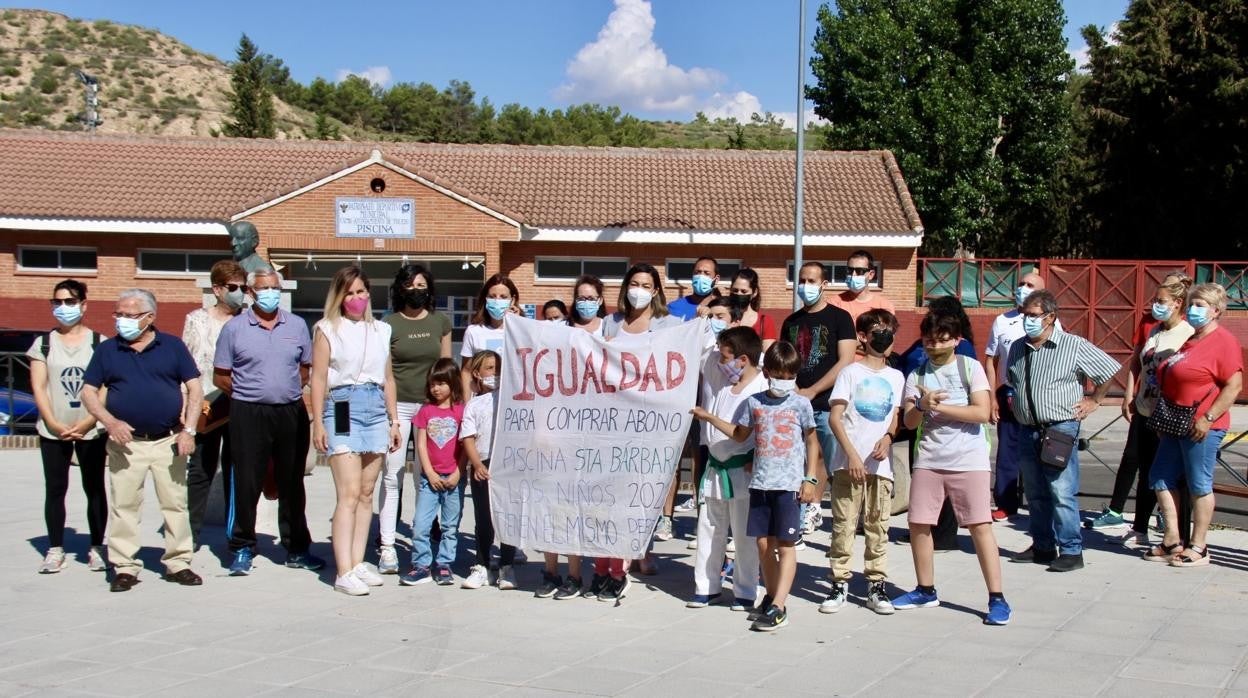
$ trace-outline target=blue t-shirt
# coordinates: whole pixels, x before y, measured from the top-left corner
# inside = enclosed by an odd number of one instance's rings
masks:
[[[199,378],[200,373],[188,349],[178,337],[156,330],[154,339],[140,352],[136,352],[127,342],[115,337],[100,343],[86,369],[83,382],[96,388],[107,387],[107,409],[114,417],[128,423],[138,435],[160,434],[174,430],[180,425],[183,406],[182,384]]]
[[[774,397],[767,390],[746,398],[745,409],[739,410],[735,423],[754,429],[755,450],[750,489],[797,491],[806,475],[805,431],[815,428],[814,414],[810,401],[792,392],[780,398]]]
[[[670,314],[686,321],[697,317],[697,310],[701,301],[706,297],[699,298],[691,295],[686,295],[668,303],[668,310]]]
[[[900,369],[904,376],[908,376],[920,367],[928,358],[921,339],[916,341],[901,356],[901,364]],[[961,338],[955,349],[955,354],[965,356],[975,360],[978,358],[973,344],[965,338]]]

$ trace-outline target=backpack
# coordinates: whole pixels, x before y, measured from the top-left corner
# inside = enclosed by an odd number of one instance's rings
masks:
[[[971,393],[971,358],[960,354],[955,354],[954,358],[958,366],[958,372],[962,380],[963,386],[969,401]],[[912,454],[912,459],[917,457],[918,445],[922,438],[926,418],[918,426],[915,431],[914,450]],[[916,382],[927,372],[930,366],[930,360],[925,358],[921,365],[916,369],[916,373],[919,377]],[[991,431],[981,424],[980,431],[985,438],[991,452],[992,444]]]
[[[50,340],[53,330],[50,330],[41,335],[40,354],[46,364],[48,352],[50,345]],[[93,351],[101,343],[101,335],[97,332],[92,332],[91,344]]]

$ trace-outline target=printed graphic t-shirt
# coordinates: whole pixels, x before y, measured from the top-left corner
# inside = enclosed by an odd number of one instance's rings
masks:
[[[1156,324],[1150,334],[1144,339],[1140,348],[1140,358],[1141,370],[1139,379],[1140,383],[1134,403],[1138,414],[1147,417],[1151,415],[1160,394],[1157,372],[1158,367],[1183,346],[1195,331],[1187,321],[1179,321],[1173,328],[1167,329],[1162,324]]]
[[[754,428],[755,455],[749,489],[798,491],[806,471],[805,431],[815,427],[814,416],[810,401],[792,392],[778,398],[765,391],[750,396],[746,401],[744,410],[738,412],[735,424]]]
[[[856,340],[857,336],[849,313],[830,304],[821,310],[813,313],[801,309],[788,316],[782,325],[780,339],[789,342],[795,347],[802,362],[796,377],[799,388],[809,387],[824,377],[839,360],[838,342],[842,340]],[[812,397],[811,403],[821,411],[826,409],[831,388]]]
[[[892,368],[872,369],[859,362],[846,367],[839,376],[831,394],[830,402],[845,402],[844,425],[854,447],[869,473],[893,480],[890,458],[878,460],[869,457],[875,445],[888,431],[902,399],[904,379],[900,371]],[[843,448],[836,448],[831,462],[830,472],[848,467],[848,457]]]
[[[458,436],[460,424],[463,418],[464,406],[461,402],[447,409],[427,402],[418,411],[412,420],[414,427],[426,429],[426,444],[431,466],[436,473],[449,476],[458,466],[460,447]]]
[[[431,311],[422,319],[411,319],[400,313],[391,313],[383,320],[392,327],[390,342],[391,360],[398,402],[421,403],[426,401],[426,381],[429,370],[441,355],[442,339],[452,331],[451,323],[447,316]]]
[[[946,418],[938,411],[926,412],[921,426],[922,434],[916,447],[915,468],[961,471],[990,471],[989,445],[985,425],[969,423]],[[982,363],[955,356],[955,360],[938,367],[930,362],[907,377],[903,400],[920,399],[918,384],[929,390],[945,390],[949,396],[942,403],[951,406],[968,406],[970,394],[991,389]],[[969,393],[967,386],[969,376]]]

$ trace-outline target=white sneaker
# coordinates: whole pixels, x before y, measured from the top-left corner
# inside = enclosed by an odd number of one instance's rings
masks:
[[[368,586],[373,587],[382,586],[384,582],[381,576],[365,563],[361,562],[351,572],[352,575]]]
[[[516,586],[515,578],[513,569],[511,565],[504,565],[499,568],[498,575],[497,585],[500,590],[514,590]]]
[[[878,614],[885,615],[889,615],[893,614],[895,610],[887,594],[885,582],[879,581],[868,584],[869,588],[867,600],[867,607]]]
[[[727,553],[736,553],[735,539],[730,538],[727,543],[725,549]]]
[[[362,596],[370,594],[369,587],[355,573],[355,569],[347,574],[336,578],[334,586],[335,591],[353,596]]]
[[[674,511],[686,512],[693,511],[696,507],[696,497],[691,497],[674,506]]]
[[[795,551],[799,551],[806,550],[807,546],[804,538],[799,538],[795,543],[793,547]]]
[[[476,565],[471,568],[468,576],[461,582],[461,587],[467,589],[477,589],[487,584],[489,575],[486,567],[480,565]]]
[[[64,569],[68,563],[62,547],[54,547],[49,549],[39,570],[40,574],[51,574],[58,573]]]
[[[654,538],[659,541],[666,541],[673,539],[673,523],[671,517],[665,516],[661,516],[656,527]]]
[[[384,575],[395,574],[397,575],[399,570],[399,563],[396,550],[393,546],[381,546],[379,550],[379,558],[378,567],[379,573]]]
[[[686,549],[691,550],[696,550],[698,546],[696,537],[687,542]]]
[[[813,533],[820,528],[823,522],[823,515],[818,504],[809,504],[804,505],[803,516],[803,523],[802,532],[808,535]]]
[[[103,547],[97,546],[92,546],[88,553],[88,569],[91,571],[107,571],[107,563],[103,553],[104,553]]]

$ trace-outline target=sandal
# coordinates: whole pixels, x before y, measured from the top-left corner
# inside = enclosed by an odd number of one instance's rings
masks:
[[[1183,543],[1166,544],[1163,542],[1153,546],[1143,555],[1143,559],[1147,561],[1168,563],[1184,550]]]
[[[1207,547],[1197,546],[1193,545],[1188,547],[1185,551],[1177,555],[1170,561],[1170,565],[1174,567],[1188,567],[1201,566],[1210,564],[1210,556]]]

